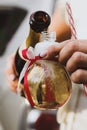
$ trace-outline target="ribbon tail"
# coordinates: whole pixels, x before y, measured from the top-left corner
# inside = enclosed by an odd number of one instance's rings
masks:
[[[24,66],[20,74],[20,76],[18,82],[17,92],[20,96],[20,90],[21,92],[20,88],[20,84],[25,74],[28,67],[30,63],[30,61],[27,61]]]
[[[32,107],[36,105],[34,104],[30,91],[29,87],[30,89],[27,78],[28,74],[28,71],[26,71],[24,78],[24,87],[26,92],[27,98],[30,103]]]

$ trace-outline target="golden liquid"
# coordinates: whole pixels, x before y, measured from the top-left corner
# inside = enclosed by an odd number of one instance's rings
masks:
[[[72,86],[70,78],[65,68],[61,64],[54,61],[40,60],[33,64],[33,65],[30,70],[29,70],[27,79],[28,79],[29,88],[33,102],[34,102],[36,108],[41,109],[57,109],[65,104],[69,99],[71,94],[72,88]]]
[[[38,44],[40,37],[40,33],[37,33],[31,29],[30,28],[30,32],[29,35],[26,40],[26,48],[28,48],[30,46],[34,47],[37,42]]]

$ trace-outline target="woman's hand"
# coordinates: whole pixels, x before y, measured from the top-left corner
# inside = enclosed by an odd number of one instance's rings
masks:
[[[48,50],[47,50],[45,55],[47,56],[43,58],[47,59],[51,59],[56,56],[58,55],[58,62],[60,62],[65,65],[68,72],[70,73],[71,79],[74,83],[78,83],[87,84],[87,40],[67,40],[67,41],[59,43],[58,45],[49,47]]]
[[[18,75],[15,69],[15,65],[14,62],[15,58],[15,54],[13,54],[9,56],[7,60],[6,69],[5,71],[8,85],[12,91],[17,92],[18,76]]]

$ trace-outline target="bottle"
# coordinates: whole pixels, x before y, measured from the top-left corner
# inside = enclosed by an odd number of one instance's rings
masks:
[[[18,48],[15,58],[15,64],[16,70],[18,74],[18,76],[19,76],[22,69],[26,61],[22,56],[22,53],[21,53],[23,49],[25,49],[29,47],[30,46],[34,47],[37,42],[39,42],[40,37],[40,33],[45,30],[47,30],[47,29],[49,25],[51,20],[50,17],[46,12],[42,11],[37,11],[31,14],[29,23],[30,27],[29,35],[28,36],[24,43]]]
[[[54,59],[48,60],[42,59],[36,60],[30,68],[28,68],[28,74],[26,78],[26,83],[24,83],[24,88],[26,100],[27,98],[31,105],[38,109],[44,110],[53,109],[57,109],[62,106],[69,100],[72,90],[72,84],[68,73],[66,69],[62,64],[57,62],[56,59],[58,57],[54,57]],[[51,32],[49,33],[45,31],[42,32],[41,42],[37,43],[35,46],[35,56],[37,56],[41,54],[41,52],[45,51],[49,46],[58,44],[60,43],[55,42],[56,38],[56,34],[55,32]],[[29,89],[27,92],[26,88]],[[28,84],[27,86],[25,85]]]

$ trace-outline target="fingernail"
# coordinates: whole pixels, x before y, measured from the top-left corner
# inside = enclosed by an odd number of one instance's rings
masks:
[[[14,74],[10,74],[9,77],[10,80],[13,81],[14,81],[16,77],[15,76]]]
[[[43,52],[42,53],[41,51],[40,56],[43,57],[47,56],[47,51]]]

